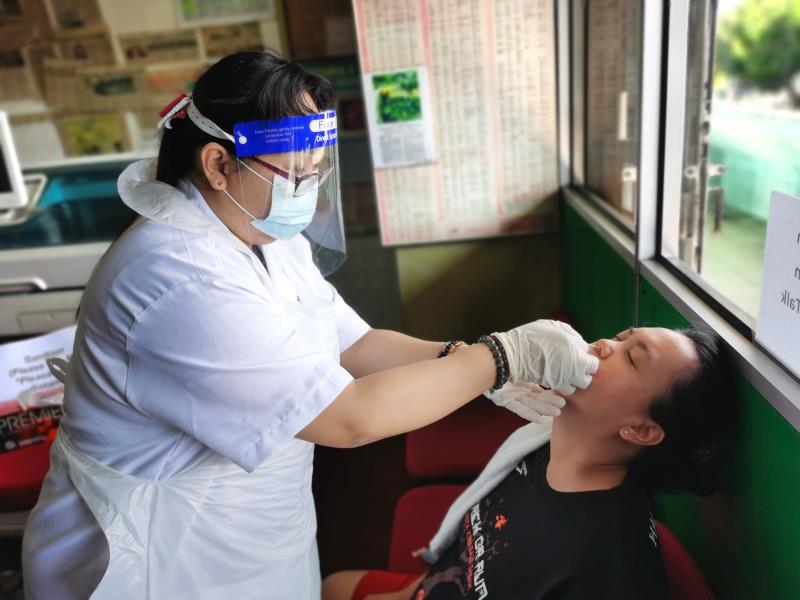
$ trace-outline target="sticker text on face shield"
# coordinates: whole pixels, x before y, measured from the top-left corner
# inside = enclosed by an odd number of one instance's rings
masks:
[[[336,113],[333,109],[319,114],[294,116],[272,121],[250,121],[234,125],[234,135],[238,157],[304,151],[311,149],[334,145],[337,141]]]
[[[309,126],[311,130],[315,132],[335,130],[336,128],[336,121],[335,117],[328,117],[324,118],[316,119],[310,122]]]

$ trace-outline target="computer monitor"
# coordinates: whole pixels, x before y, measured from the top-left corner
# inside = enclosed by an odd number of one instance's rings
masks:
[[[24,207],[27,203],[27,193],[12,137],[11,131],[6,113],[0,110],[0,210],[14,209]]]

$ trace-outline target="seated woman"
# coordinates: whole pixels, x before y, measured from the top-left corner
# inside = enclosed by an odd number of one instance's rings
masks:
[[[420,554],[433,565],[425,575],[418,576],[372,571],[346,571],[333,574],[323,582],[323,600],[390,600],[590,598],[667,598],[668,591],[648,494],[653,490],[688,491],[707,495],[718,485],[718,459],[731,425],[725,423],[734,408],[731,369],[718,336],[711,332],[692,329],[678,332],[659,328],[636,328],[595,344],[601,364],[590,387],[570,396],[559,418],[540,424],[532,423],[518,430],[503,444],[475,482],[454,503],[428,548]]]

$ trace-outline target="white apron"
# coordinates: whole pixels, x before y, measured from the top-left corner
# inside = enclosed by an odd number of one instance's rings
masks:
[[[190,468],[168,479],[152,481],[115,471],[79,450],[61,429],[53,445],[68,467],[70,478],[98,522],[109,544],[109,565],[91,599],[221,599],[320,600],[320,575],[316,542],[316,520],[311,487],[313,444],[292,438],[283,450],[250,473],[210,449]],[[284,299],[287,315],[304,335],[311,335],[339,360],[339,346],[331,298],[316,298],[306,293],[299,302]],[[278,470],[283,487],[291,480],[291,489],[271,490]],[[283,499],[279,513],[264,504],[276,496]],[[287,503],[285,494],[297,499]]]

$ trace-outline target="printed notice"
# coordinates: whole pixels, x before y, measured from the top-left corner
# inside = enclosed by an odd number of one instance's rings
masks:
[[[200,58],[198,41],[194,30],[169,31],[131,33],[118,36],[120,46],[128,64],[155,64],[188,61],[196,61]]]
[[[215,26],[232,23],[256,20],[273,20],[275,16],[274,0],[174,0],[177,9],[177,13],[180,26],[188,28],[206,25],[211,25]]]
[[[800,198],[773,191],[768,219],[760,314],[756,334],[756,340],[798,376],[800,376],[800,349],[797,344],[800,339]]]
[[[46,363],[47,359],[53,357],[69,360],[73,348],[76,326],[70,326],[41,336],[0,345],[0,454],[19,450],[54,440],[59,422],[63,416],[63,384],[52,375]]]
[[[373,163],[374,168],[407,166],[434,161],[432,112],[429,93],[427,69],[423,67],[382,73],[365,74],[363,81]]]
[[[29,409],[38,406],[60,404],[63,396],[63,385],[51,374],[45,360],[55,356],[69,361],[72,351],[76,327],[69,326],[44,335],[16,342],[8,343],[0,346],[0,414]]]
[[[375,171],[375,186],[383,245],[399,245],[556,230],[557,226],[557,170],[555,44],[554,6],[547,0],[422,0],[418,2],[382,2],[378,0],[353,0],[358,45]]]

